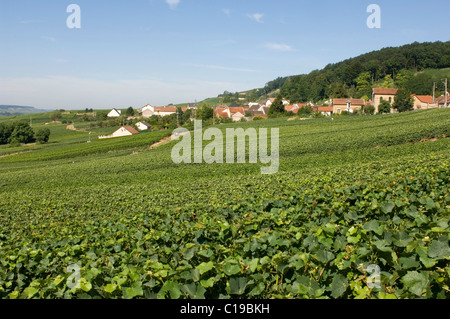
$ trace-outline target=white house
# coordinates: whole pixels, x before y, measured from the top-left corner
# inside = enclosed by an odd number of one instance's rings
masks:
[[[167,116],[172,114],[176,114],[177,110],[178,109],[174,106],[167,106],[165,107],[155,107],[154,110],[154,114],[160,116]]]
[[[139,134],[139,132],[137,130],[130,126],[124,126],[119,129],[111,134],[111,135],[104,136],[100,136],[97,138],[102,139],[118,137],[129,136],[137,134]]]
[[[238,122],[239,121],[246,116],[240,112],[237,112],[233,114],[232,113],[231,117],[234,122]]]
[[[270,107],[276,99],[274,98],[270,98],[265,102],[265,106],[267,107]],[[285,106],[289,105],[290,103],[288,100],[284,99],[282,99],[282,104]]]
[[[152,105],[148,104],[144,106],[139,110],[141,113],[147,110],[152,110],[150,111],[154,112],[154,107]]]
[[[136,128],[137,126],[138,130],[144,131],[150,129],[151,127],[152,126],[148,123],[144,121],[139,121],[141,122],[136,123]]]
[[[111,117],[120,117],[121,115],[121,110],[118,110],[114,108],[108,113],[108,115],[106,116]]]

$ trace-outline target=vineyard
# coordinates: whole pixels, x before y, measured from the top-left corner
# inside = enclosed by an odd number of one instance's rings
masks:
[[[87,133],[61,131],[53,145],[32,148],[29,152],[0,158],[0,298],[213,298],[334,298],[352,299],[381,298],[415,298],[450,299],[450,141],[450,109],[436,109],[388,115],[321,118],[304,121],[283,118],[217,126],[222,130],[231,127],[280,128],[280,168],[276,175],[260,175],[260,164],[174,164],[170,158],[173,142],[153,149],[147,147],[171,133],[166,131],[146,133],[135,136],[85,143]],[[76,264],[81,271],[75,285],[71,285],[74,274],[67,269]],[[368,270],[374,265],[380,270],[373,285],[374,273]]]

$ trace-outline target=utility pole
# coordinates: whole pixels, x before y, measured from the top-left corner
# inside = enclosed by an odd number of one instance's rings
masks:
[[[447,86],[447,80],[448,80],[446,77],[444,84],[445,82],[445,94],[444,107],[447,108],[448,95]]]
[[[434,82],[433,87],[433,96],[432,99],[434,105],[435,102],[435,94],[436,82]]]

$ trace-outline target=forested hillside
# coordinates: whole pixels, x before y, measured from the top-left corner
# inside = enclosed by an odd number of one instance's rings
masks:
[[[287,78],[281,89],[282,95],[293,103],[311,101],[317,102],[327,98],[342,98],[346,97],[363,98],[370,98],[372,86],[389,87],[403,87],[416,94],[432,94],[433,83],[441,84],[442,73],[450,73],[445,71],[436,73],[434,69],[442,69],[450,67],[450,41],[445,42],[423,43],[415,43],[395,48],[391,47],[372,52],[334,64],[330,64],[321,70],[315,70],[308,74],[294,76]],[[443,88],[437,86],[437,94],[443,92]]]

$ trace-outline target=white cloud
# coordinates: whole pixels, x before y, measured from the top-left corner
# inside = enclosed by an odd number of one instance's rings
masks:
[[[179,4],[181,0],[165,0],[165,2],[169,5],[170,9],[175,10],[178,5]]]
[[[253,20],[259,23],[263,23],[262,19],[264,15],[265,14],[259,13],[256,13],[252,14],[247,14],[248,17]]]
[[[271,50],[280,51],[291,51],[293,50],[292,47],[286,44],[282,43],[267,43],[263,46],[266,48]]]

